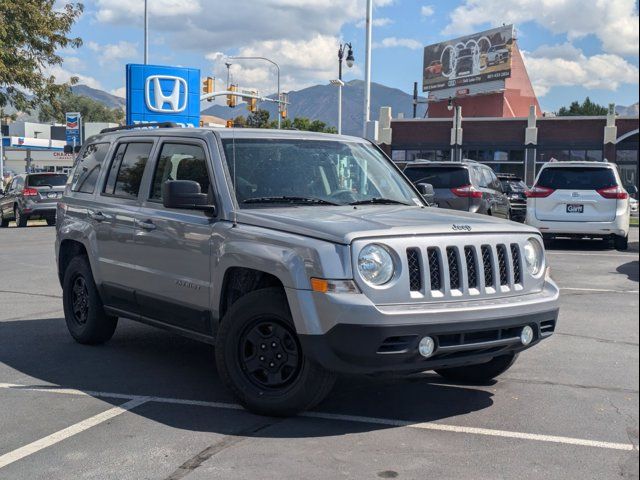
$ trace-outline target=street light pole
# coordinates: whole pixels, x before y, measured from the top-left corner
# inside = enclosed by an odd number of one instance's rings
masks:
[[[281,129],[282,123],[282,105],[280,75],[280,69],[279,65],[275,62],[269,59],[264,57],[254,56],[248,56],[246,57],[228,57],[229,59],[238,60],[260,60],[265,61],[274,65],[277,71],[277,85],[278,107],[278,129]]]
[[[339,69],[338,71],[339,75],[337,81],[331,81],[332,84],[338,86],[338,134],[342,134],[342,90],[344,86],[344,83],[342,79],[343,69],[343,62],[345,51],[348,47],[346,62],[348,68],[352,68],[354,64],[355,60],[351,43],[340,44],[338,52]]]
[[[144,65],[148,64],[148,4],[147,6],[148,0],[144,0]]]
[[[365,80],[364,103],[364,117],[363,136],[366,137],[367,131],[367,126],[370,119],[371,95],[371,60],[372,36],[373,0],[367,0],[366,23],[366,41],[365,64]]]

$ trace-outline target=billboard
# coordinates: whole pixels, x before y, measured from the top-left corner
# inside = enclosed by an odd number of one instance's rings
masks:
[[[185,127],[198,127],[200,119],[200,73],[199,69],[149,65],[129,64],[126,68],[126,123],[130,125],[140,123],[173,122]]]
[[[425,47],[424,53],[423,91],[433,91],[458,87],[463,88],[476,84],[505,79],[511,76],[511,69],[512,51],[514,44],[514,29],[512,24],[479,33]]]

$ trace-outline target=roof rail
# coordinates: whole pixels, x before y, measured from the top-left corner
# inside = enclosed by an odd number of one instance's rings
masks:
[[[181,126],[174,122],[159,122],[157,123],[143,123],[131,125],[127,125],[116,127],[103,129],[100,133],[102,134],[126,130],[131,130],[139,128],[178,128]]]

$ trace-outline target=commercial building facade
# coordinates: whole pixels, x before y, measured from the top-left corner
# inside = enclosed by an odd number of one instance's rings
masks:
[[[625,185],[638,185],[638,137],[639,117],[617,117],[613,114],[603,117],[552,117],[538,118],[533,108],[529,118],[467,118],[462,121],[462,135],[458,135],[458,144],[454,141],[451,118],[401,119],[391,121],[391,143],[383,146],[396,162],[409,162],[417,160],[449,160],[455,157],[454,152],[460,148],[463,157],[485,163],[498,172],[513,173],[523,177],[530,186],[542,165],[550,160],[563,161],[572,160],[607,161],[617,163]]]

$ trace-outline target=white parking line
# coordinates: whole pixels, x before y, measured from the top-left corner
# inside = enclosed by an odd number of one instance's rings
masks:
[[[631,294],[639,294],[640,292],[639,290],[625,290],[603,289],[583,288],[577,287],[564,287],[559,289],[562,291],[582,291],[586,292],[605,293],[610,293]]]
[[[550,251],[546,251],[546,255],[551,256],[600,256],[615,257],[634,258],[638,258],[638,254],[628,253],[619,253],[597,252],[583,252],[585,253],[577,252],[566,252]]]
[[[123,413],[150,401],[148,397],[137,397],[127,402],[120,406],[112,408],[101,413],[70,426],[10,452],[0,456],[0,469],[8,465],[37,452],[97,425],[109,420]]]
[[[0,457],[0,468],[13,462],[96,425],[145,403],[152,402],[233,410],[243,410],[242,406],[235,404],[163,397],[130,395],[117,393],[84,391],[61,388],[34,387],[5,383],[0,383],[0,389],[10,389],[39,392],[107,398],[126,398],[130,400],[126,403],[83,421],[68,428],[6,454]],[[304,412],[299,416],[310,418],[338,421],[361,423],[426,430],[489,436],[597,448],[622,451],[637,451],[638,447],[632,444],[609,442],[560,436],[556,436],[510,431],[450,425],[431,422],[418,423],[404,420],[315,412]]]

